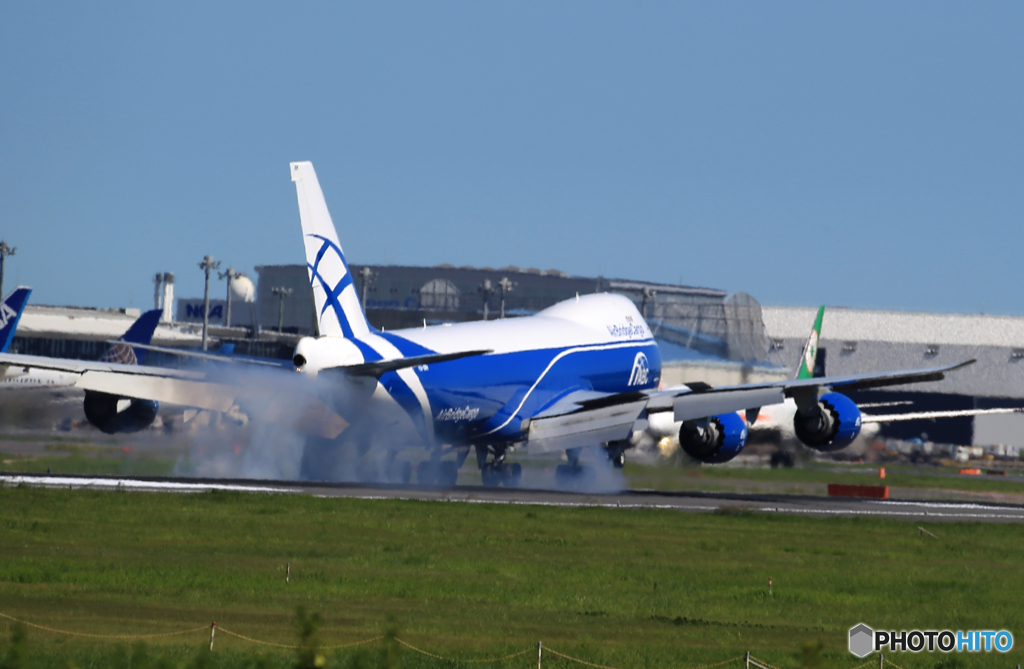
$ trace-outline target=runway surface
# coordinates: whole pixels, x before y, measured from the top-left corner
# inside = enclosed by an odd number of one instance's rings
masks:
[[[480,504],[544,505],[566,507],[590,507],[666,509],[684,512],[757,513],[797,515],[816,517],[871,517],[923,521],[970,521],[1016,523],[1024,523],[1024,505],[960,502],[877,500],[809,496],[633,490],[603,494],[461,486],[450,489],[422,486],[373,485],[212,479],[131,478],[55,475],[28,475],[0,474],[0,484],[9,487],[23,485],[38,487],[185,493],[195,493],[219,490],[269,494],[303,494],[324,497],[343,497],[365,499],[398,499]]]

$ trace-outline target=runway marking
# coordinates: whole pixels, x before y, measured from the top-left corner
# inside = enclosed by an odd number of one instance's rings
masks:
[[[1004,520],[1024,522],[1024,508],[1014,509],[995,505],[954,502],[904,501],[896,500],[872,502],[872,508],[809,508],[784,503],[774,506],[754,505],[735,498],[724,499],[719,503],[687,503],[693,497],[678,497],[679,504],[635,502],[623,502],[619,500],[595,501],[590,493],[590,499],[558,501],[538,499],[512,499],[497,497],[484,498],[464,497],[465,492],[448,493],[427,489],[418,495],[404,494],[386,495],[370,492],[364,494],[360,488],[339,488],[337,495],[315,492],[317,487],[278,485],[272,483],[246,485],[237,483],[154,481],[108,477],[81,477],[0,475],[0,482],[6,486],[26,485],[57,488],[104,489],[148,492],[197,493],[217,490],[271,494],[302,494],[308,492],[313,496],[321,498],[345,497],[368,500],[434,501],[474,504],[489,504],[567,508],[588,508],[649,509],[697,512],[727,511],[815,516],[862,516],[900,519],[921,518],[936,520]],[[537,490],[536,494],[561,494],[557,491]],[[834,498],[821,498],[821,503],[838,503]],[[878,507],[919,507],[914,510]],[[967,510],[983,511],[973,513]]]

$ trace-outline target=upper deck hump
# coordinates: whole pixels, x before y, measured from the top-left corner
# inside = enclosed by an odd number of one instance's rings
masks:
[[[484,321],[475,321],[397,330],[392,333],[438,353],[485,349],[498,353],[651,340],[653,334],[631,300],[622,296],[611,294],[592,294],[562,301],[531,316]]]

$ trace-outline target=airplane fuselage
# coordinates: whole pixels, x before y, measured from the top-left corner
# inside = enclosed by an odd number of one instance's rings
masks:
[[[631,301],[619,295],[597,294],[566,300],[529,317],[461,323],[374,333],[358,341],[329,337],[302,340],[295,351],[308,361],[306,371],[387,359],[473,350],[490,350],[488,354],[384,373],[378,380],[374,398],[398,404],[427,443],[510,443],[522,440],[522,422],[574,391],[594,391],[611,394],[657,388],[661,374],[661,355],[647,325]]]

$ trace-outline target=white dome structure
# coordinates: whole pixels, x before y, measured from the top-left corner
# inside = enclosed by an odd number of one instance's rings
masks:
[[[255,287],[252,281],[247,277],[243,275],[238,275],[231,282],[231,295],[232,301],[251,303],[255,302]]]

